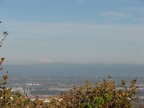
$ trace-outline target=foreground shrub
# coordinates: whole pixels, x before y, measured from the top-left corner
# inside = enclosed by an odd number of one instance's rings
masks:
[[[49,102],[49,107],[54,108],[130,108],[136,106],[132,103],[135,102],[138,100],[138,99],[134,97],[137,92],[137,86],[135,86],[136,82],[136,79],[131,81],[129,87],[126,87],[125,82],[126,81],[122,81],[119,90],[116,89],[114,80],[112,82],[110,76],[108,79],[104,79],[103,82],[98,83],[97,81],[93,87],[89,81],[87,81],[85,86],[76,87],[74,86],[71,88],[69,93],[63,93],[57,98],[59,99],[52,99],[50,103]]]
[[[88,81],[86,81],[86,85],[77,87],[73,86],[70,90],[70,91],[65,93],[61,93],[60,95],[53,97],[48,97],[49,102],[43,101],[45,100],[40,100],[39,97],[35,97],[37,98],[33,101],[31,101],[29,97],[27,95],[23,95],[17,92],[18,93],[13,93],[10,88],[6,88],[5,86],[7,77],[9,76],[5,75],[3,78],[2,82],[0,84],[0,108],[144,108],[144,106],[137,106],[133,103],[136,102],[137,102],[138,99],[134,96],[137,94],[137,90],[135,90],[139,87],[135,86],[136,84],[136,79],[130,81],[130,86],[128,87],[126,87],[126,85],[125,81],[122,81],[119,89],[116,89],[114,81],[111,81],[111,78],[105,79],[101,82],[96,82],[95,85],[90,85],[92,84]]]

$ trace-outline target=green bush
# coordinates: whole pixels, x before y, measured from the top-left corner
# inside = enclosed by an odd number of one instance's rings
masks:
[[[130,83],[130,87],[129,88],[125,87],[125,83],[123,80],[120,86],[122,88],[116,91],[115,82],[111,81],[111,80],[110,76],[108,79],[104,79],[103,82],[98,83],[97,81],[93,87],[90,82],[87,81],[85,87],[83,86],[77,87],[77,88],[74,86],[71,88],[69,93],[62,93],[59,97],[59,99],[63,99],[61,101],[54,99],[53,98],[49,104],[49,106],[52,108],[130,108],[136,106],[132,103],[137,101],[137,98],[134,97],[137,92],[136,89],[139,87],[135,86],[136,82],[136,79],[131,81]]]
[[[31,101],[29,97],[27,95],[23,95],[19,93],[13,93],[10,88],[6,88],[5,86],[8,75],[4,75],[3,77],[3,81],[0,84],[0,108],[144,108],[144,106],[137,106],[133,103],[136,102],[137,102],[137,98],[135,96],[137,93],[136,79],[131,81],[130,84],[131,85],[127,88],[125,85],[125,81],[122,81],[120,87],[121,87],[118,91],[115,86],[115,82],[110,79],[111,78],[105,79],[101,82],[96,82],[95,85],[90,85],[92,84],[88,81],[86,81],[86,85],[84,86],[74,87],[76,86],[71,87],[70,91],[65,93],[61,93],[60,95],[54,97],[50,97],[46,98],[51,102],[44,102],[44,100],[40,100],[39,97],[36,97],[34,101]]]

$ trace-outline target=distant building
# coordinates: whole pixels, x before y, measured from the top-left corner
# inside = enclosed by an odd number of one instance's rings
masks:
[[[31,92],[29,88],[27,87],[25,87],[25,89],[22,87],[12,87],[11,91],[14,92],[18,92],[22,94],[32,95],[31,94]]]

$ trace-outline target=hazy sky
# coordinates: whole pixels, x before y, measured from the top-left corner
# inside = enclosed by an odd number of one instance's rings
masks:
[[[0,57],[6,57],[5,64],[26,64],[49,63],[109,63],[107,64],[121,63],[144,64],[144,0],[0,0],[0,20],[4,21],[0,25],[1,38],[3,37],[2,32],[5,30],[9,32],[9,35],[0,50]]]

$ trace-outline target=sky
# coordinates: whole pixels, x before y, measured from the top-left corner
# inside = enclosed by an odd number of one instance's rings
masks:
[[[92,63],[115,64],[121,63],[126,64],[144,64],[144,0],[0,0],[0,19],[2,22],[0,25],[0,39],[4,38],[3,37],[2,31],[8,31],[9,34],[0,50],[0,56],[6,58],[4,64],[14,65],[21,64],[28,64],[51,63]]]

